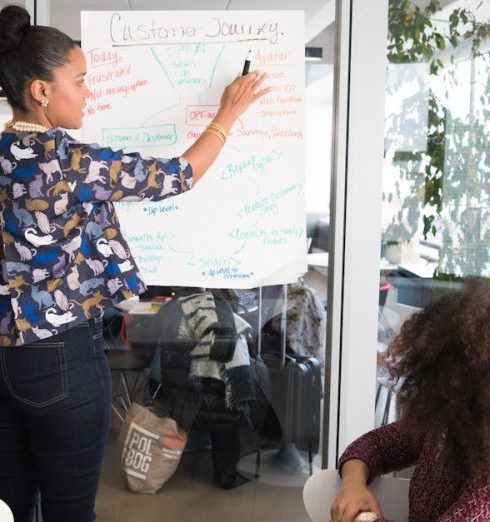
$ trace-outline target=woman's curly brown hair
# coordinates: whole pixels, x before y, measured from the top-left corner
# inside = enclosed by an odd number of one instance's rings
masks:
[[[398,405],[401,413],[401,425],[412,432],[415,436],[428,437],[442,449],[440,454],[446,469],[459,475],[462,480],[477,480],[490,475],[490,280],[472,278],[467,280],[462,289],[438,299],[416,314],[403,325],[400,332],[388,348],[385,364],[397,386]]]

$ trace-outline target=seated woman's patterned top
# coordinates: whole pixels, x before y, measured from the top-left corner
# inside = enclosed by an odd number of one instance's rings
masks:
[[[192,186],[192,170],[185,158],[157,159],[77,142],[59,127],[46,132],[30,134],[3,133],[0,137],[0,224],[2,244],[0,251],[0,346],[22,345],[52,336],[103,312],[105,307],[142,293],[145,287],[135,262],[121,233],[112,201],[160,200],[187,190]]]
[[[346,460],[359,459],[365,462],[369,470],[369,481],[380,475],[416,465],[410,484],[409,497],[409,522],[477,522],[490,521],[490,480],[479,484],[462,484],[459,476],[451,475],[441,464],[438,458],[438,449],[424,439],[415,440],[395,422],[369,432],[352,443],[341,456],[339,463],[339,471]]]

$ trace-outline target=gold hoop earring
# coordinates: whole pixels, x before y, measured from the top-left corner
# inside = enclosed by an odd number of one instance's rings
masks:
[[[49,100],[43,99],[40,102],[40,103],[43,108],[47,108],[49,102],[47,101]]]

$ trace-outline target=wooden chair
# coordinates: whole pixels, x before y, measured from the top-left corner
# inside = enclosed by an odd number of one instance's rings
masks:
[[[330,508],[333,501],[341,484],[341,480],[337,470],[321,470],[310,477],[305,484],[303,491],[303,497],[305,508],[312,522],[325,522],[330,520]],[[375,495],[380,504],[386,519],[396,522],[408,522],[408,493],[410,480],[403,478],[393,478],[384,476],[374,480],[369,487],[370,491]]]

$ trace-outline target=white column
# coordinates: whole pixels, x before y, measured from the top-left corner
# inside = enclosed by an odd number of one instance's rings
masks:
[[[34,22],[34,0],[25,0],[24,5],[25,8],[29,13],[31,17],[31,24],[35,23]]]
[[[376,366],[381,214],[384,126],[384,95],[386,79],[386,59],[388,0],[369,2],[365,0],[337,0],[338,39],[337,44],[335,131],[331,209],[332,250],[329,278],[329,298],[330,338],[332,369],[330,387],[330,397],[328,459],[328,466],[333,468],[337,457],[350,441],[374,426],[374,409]]]
[[[50,26],[50,0],[38,0],[35,2],[37,10],[36,15],[36,24],[44,26]],[[27,0],[28,2],[32,2],[34,5],[34,0]]]

